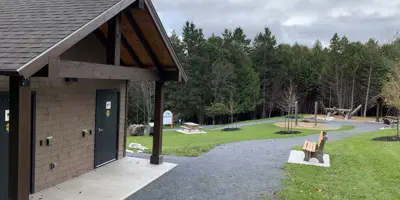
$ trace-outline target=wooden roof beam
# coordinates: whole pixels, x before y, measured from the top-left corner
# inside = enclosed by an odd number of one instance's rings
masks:
[[[57,58],[51,60],[49,67],[51,69],[57,69],[48,74],[52,76],[50,77],[67,78],[97,79],[118,80],[125,80],[148,81],[160,81],[161,79],[158,74],[148,69],[139,68],[135,67],[126,67],[114,65],[91,63],[74,61],[64,60],[60,60]]]
[[[104,47],[107,48],[107,38],[104,34],[100,29],[97,29],[93,32],[94,34]],[[120,60],[121,65],[126,66],[126,65],[122,58]],[[121,32],[121,36],[122,38],[122,34]]]
[[[118,14],[112,18],[108,21],[108,34],[106,50],[107,54],[107,64],[118,65],[120,65],[120,61],[121,43],[121,28],[120,26],[121,22],[121,18],[120,14]]]
[[[136,9],[139,10],[144,10],[145,8],[145,4],[144,0],[136,0],[135,2],[131,4],[130,8]]]
[[[125,36],[122,33],[121,35],[121,39],[122,43],[125,48],[129,53],[133,60],[137,63],[139,67],[144,68],[145,68],[145,67],[143,63],[135,52],[131,45],[129,43]]]
[[[128,9],[124,11],[124,13],[128,21],[132,27],[143,46],[147,53],[150,57],[153,63],[160,74],[160,77],[164,80],[165,80],[165,76],[163,67],[162,67],[160,62],[155,53],[150,46],[150,45],[146,39],[145,38],[144,34],[140,28],[137,22],[132,15],[132,14],[129,9]]]

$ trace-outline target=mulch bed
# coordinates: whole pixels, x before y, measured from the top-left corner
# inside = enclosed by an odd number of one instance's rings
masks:
[[[222,129],[222,131],[237,131],[241,129],[239,128],[226,128]]]
[[[382,136],[384,137],[380,137],[372,139],[374,141],[380,141],[389,142],[393,142],[400,141],[400,137],[396,136]]]
[[[302,132],[298,131],[280,131],[276,132],[276,134],[299,134]]]

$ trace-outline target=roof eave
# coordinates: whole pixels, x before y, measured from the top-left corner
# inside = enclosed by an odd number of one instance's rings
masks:
[[[39,70],[49,62],[49,59],[60,56],[64,52],[88,35],[100,26],[105,23],[110,19],[136,1],[137,0],[122,0],[117,3],[75,31],[54,45],[31,60],[16,70],[18,74],[26,78],[28,78]]]
[[[31,60],[15,70],[0,70],[0,75],[13,76],[22,76],[26,78],[30,77],[38,71],[44,66],[48,64],[50,59],[61,56],[60,55],[64,52],[105,23],[117,14],[121,12],[126,8],[131,5],[136,1],[141,1],[139,0],[122,0],[117,3],[72,33]],[[169,38],[154,7],[151,1],[147,0],[144,0],[144,2],[150,15],[154,21],[160,35],[178,71],[179,71],[180,77],[183,82],[187,82],[188,78],[173,48]]]
[[[145,3],[147,8],[148,8],[149,13],[151,16],[155,21],[154,21],[160,34],[162,38],[165,42],[167,48],[173,60],[181,75],[183,81],[186,82],[188,81],[188,78],[186,73],[183,68],[181,63],[178,58],[173,48],[169,38],[155,9],[154,6],[151,1],[147,0],[144,0]]]
[[[5,76],[18,76],[21,75],[17,72],[19,71],[13,70],[0,70],[0,75]]]

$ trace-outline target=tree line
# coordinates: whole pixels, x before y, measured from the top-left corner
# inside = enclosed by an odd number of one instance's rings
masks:
[[[366,116],[374,105],[373,98],[381,93],[384,79],[399,58],[400,40],[394,40],[389,43],[379,44],[377,40],[371,38],[366,42],[349,41],[347,37],[333,34],[328,47],[323,47],[320,41],[316,40],[312,47],[299,44],[278,44],[275,37],[268,27],[253,38],[248,38],[241,27],[232,30],[226,29],[220,36],[214,35],[206,38],[202,29],[197,27],[194,23],[186,22],[183,27],[181,38],[174,31],[170,38],[174,48],[179,57],[188,76],[189,80],[186,84],[170,82],[166,84],[165,101],[165,108],[171,110],[176,116],[185,120],[201,123],[224,123],[248,119],[265,118],[285,114],[291,110],[287,108],[287,101],[297,101],[300,113],[311,113],[314,109],[314,102],[318,101],[321,106],[353,109],[359,105],[364,105],[360,115]],[[154,91],[154,83],[131,83],[129,117],[131,122],[141,123],[149,121],[152,117],[152,104]]]

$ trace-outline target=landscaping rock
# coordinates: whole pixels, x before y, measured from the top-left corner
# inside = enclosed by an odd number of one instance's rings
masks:
[[[130,143],[129,146],[129,148],[135,150],[140,151],[138,150],[143,151],[147,149],[147,148],[138,143]]]
[[[144,136],[145,126],[143,125],[130,125],[128,128],[128,135],[131,136]]]
[[[126,150],[126,153],[134,153],[134,152],[130,150]]]

